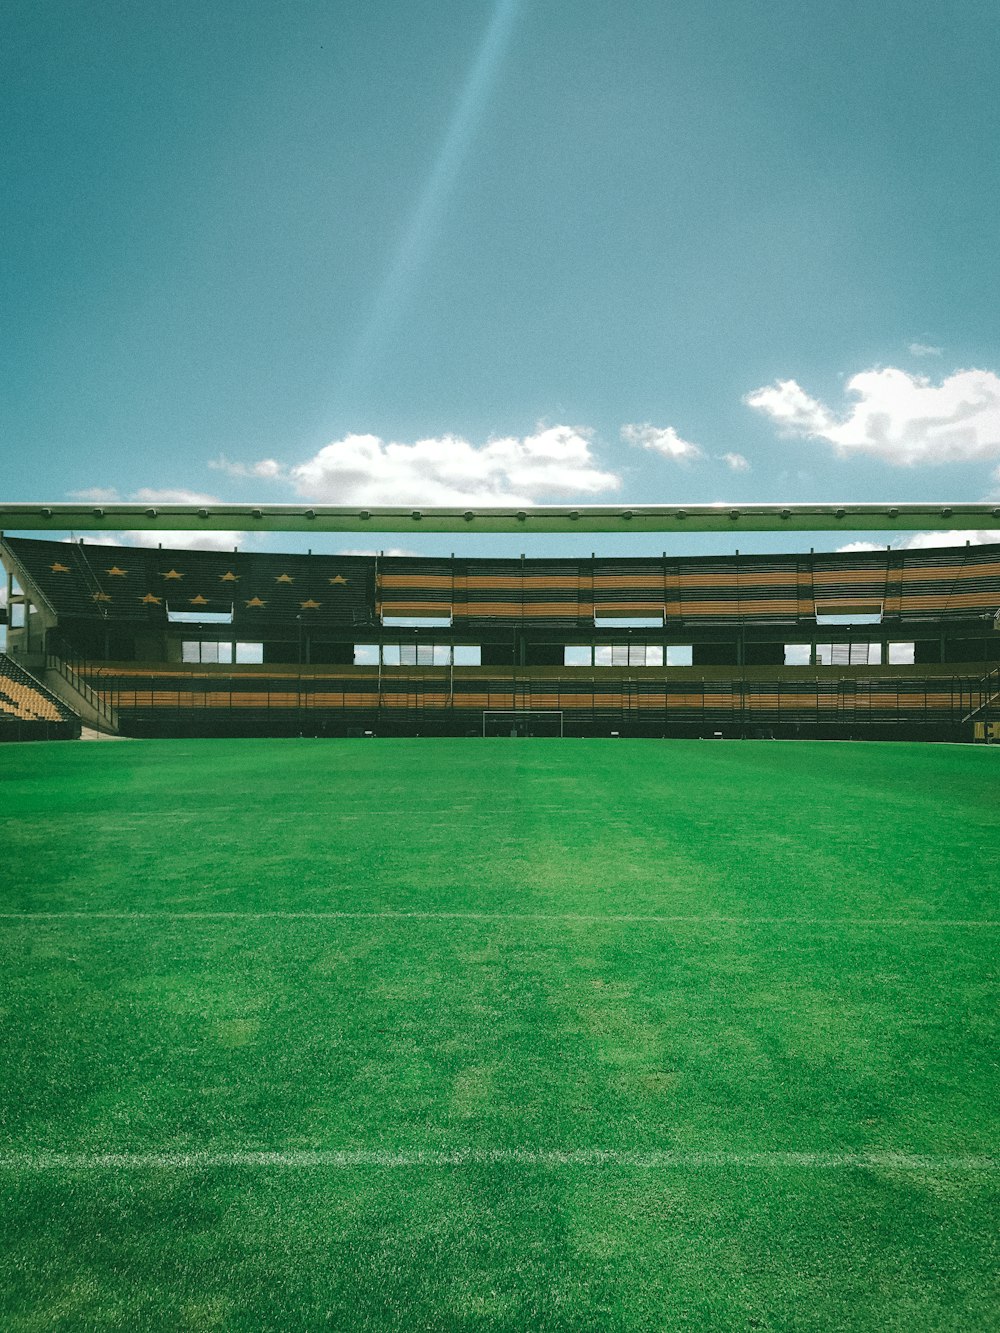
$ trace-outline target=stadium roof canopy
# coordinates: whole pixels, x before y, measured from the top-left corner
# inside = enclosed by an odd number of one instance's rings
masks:
[[[970,530],[990,527],[1000,521],[1000,505],[993,503],[663,504],[496,507],[365,507],[337,505],[168,504],[0,503],[0,531],[238,530],[242,531],[473,532],[612,532],[853,531]]]

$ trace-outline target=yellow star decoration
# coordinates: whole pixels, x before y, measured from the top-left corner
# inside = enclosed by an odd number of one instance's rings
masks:
[[[246,606],[257,608],[263,607],[266,605],[265,601],[256,596],[246,601]]]
[[[311,599],[309,599],[300,603],[300,609],[319,609],[320,603]]]
[[[329,584],[347,584],[348,580],[339,574],[328,579]]]
[[[113,599],[108,594],[102,591],[98,591],[92,594],[92,599],[96,602],[109,602]]]
[[[143,604],[155,604],[159,605],[161,603],[162,599],[150,593],[148,593],[140,599]]]
[[[200,594],[190,599],[190,603],[194,605],[207,605],[209,600]]]
[[[220,581],[233,582],[239,581],[240,576],[228,570],[226,573],[220,576]]]
[[[70,572],[68,567],[57,561],[50,566],[51,572],[55,573]]]
[[[292,577],[286,573],[283,573],[275,578],[276,583],[283,583],[290,584],[294,581]]]
[[[106,570],[107,575],[117,577],[123,577],[127,576],[127,571],[116,566],[114,566]]]
[[[180,580],[185,576],[174,569],[172,569],[167,572],[163,573],[162,576],[165,580]]]

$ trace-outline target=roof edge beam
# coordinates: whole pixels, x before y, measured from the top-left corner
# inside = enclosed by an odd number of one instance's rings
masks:
[[[398,533],[402,532],[557,533],[771,532],[969,530],[1000,527],[1000,504],[980,503],[733,504],[661,504],[506,507],[391,507],[213,504],[208,505],[113,503],[94,505],[75,503],[0,503],[0,532],[143,531],[338,532]]]

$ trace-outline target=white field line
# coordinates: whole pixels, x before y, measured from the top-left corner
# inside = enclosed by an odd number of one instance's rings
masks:
[[[874,927],[997,929],[1000,919],[854,918],[829,917],[618,914],[404,910],[370,911],[212,911],[67,911],[0,912],[2,921],[96,920],[147,922],[198,920],[214,921],[269,920],[340,921],[411,921],[536,922],[607,924],[732,926]]]
[[[696,1151],[587,1149],[545,1150],[517,1148],[465,1148],[448,1151],[335,1150],[65,1153],[43,1151],[0,1154],[0,1170],[15,1172],[134,1170],[189,1170],[223,1168],[278,1169],[435,1168],[493,1166],[517,1166],[553,1169],[568,1167],[623,1167],[639,1169],[688,1169],[753,1168],[766,1170],[790,1168],[825,1170],[860,1168],[923,1172],[995,1172],[1000,1169],[1000,1157],[967,1155],[945,1156],[887,1152],[700,1152]]]

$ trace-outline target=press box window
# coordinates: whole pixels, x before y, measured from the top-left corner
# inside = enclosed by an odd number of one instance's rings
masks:
[[[191,664],[261,664],[263,660],[263,643],[234,643],[230,641],[182,641],[182,662]]]
[[[915,660],[915,642],[891,642],[887,645],[888,653],[887,660],[889,665],[913,665]]]
[[[809,666],[811,662],[811,644],[784,644],[784,666]]]

